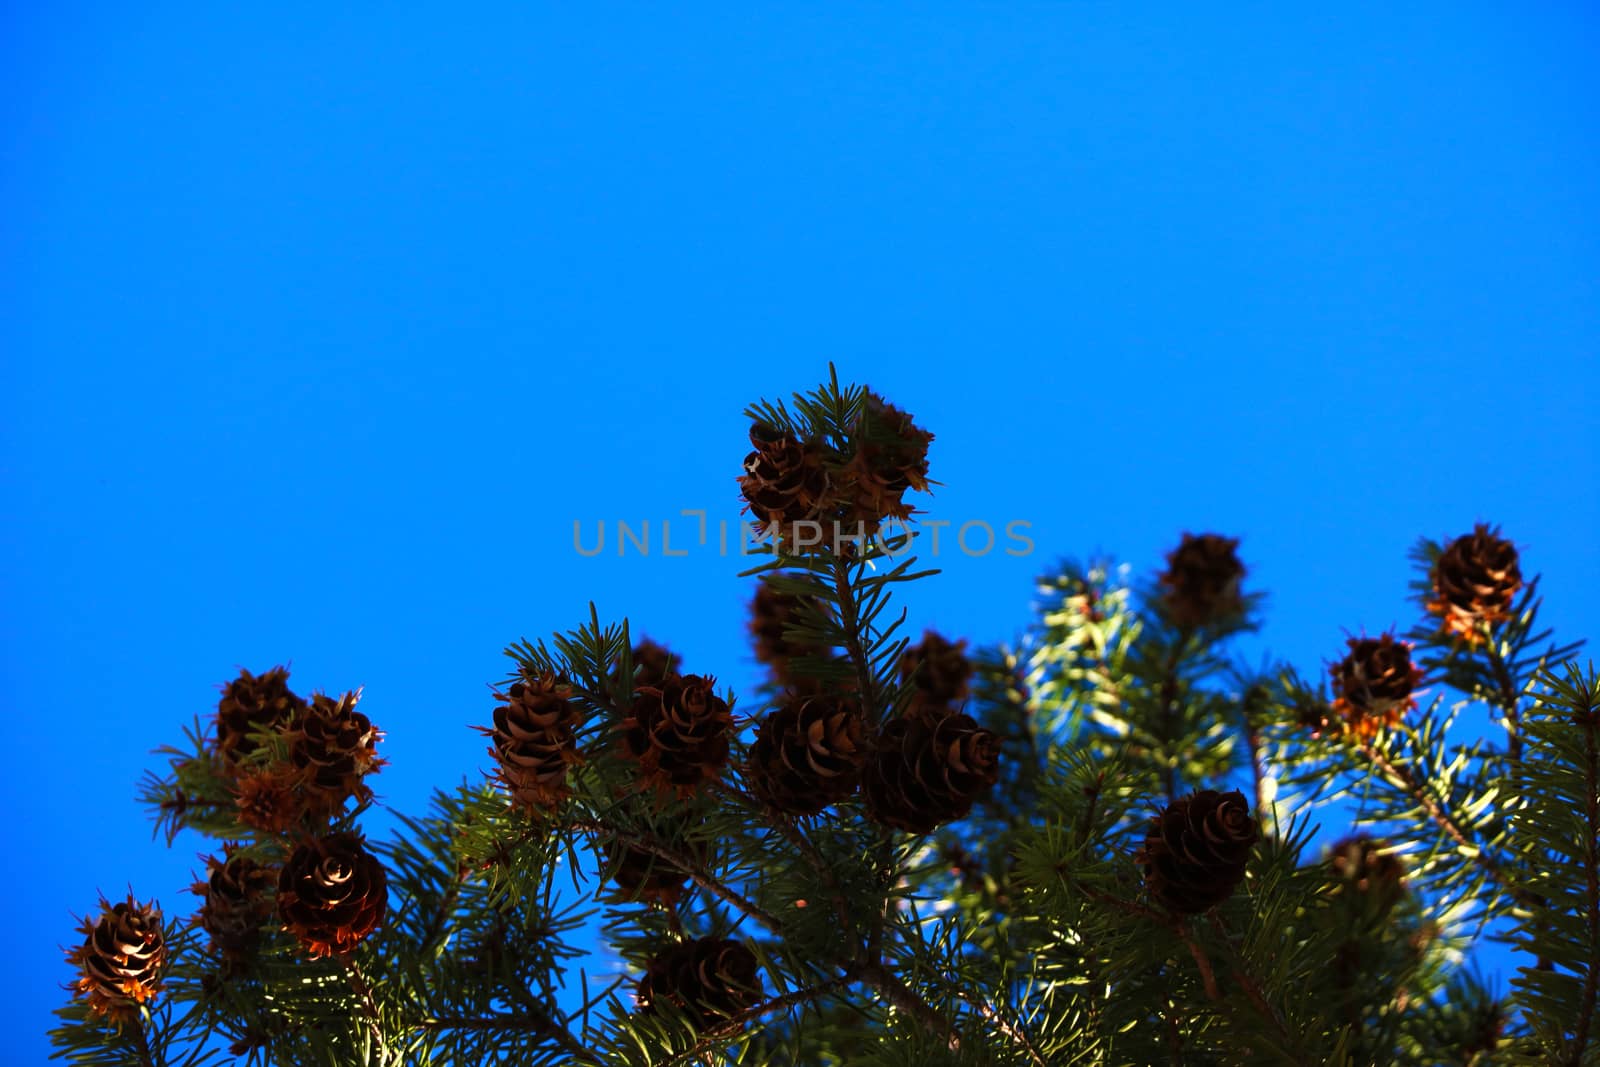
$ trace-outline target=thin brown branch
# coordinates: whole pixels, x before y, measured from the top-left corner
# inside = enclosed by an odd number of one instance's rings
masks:
[[[1087,800],[1078,828],[1078,847],[1083,848],[1089,841],[1093,834],[1094,821],[1098,812],[1098,804],[1105,785],[1106,775],[1103,770],[1097,774],[1094,784],[1085,789]]]
[[[1507,756],[1514,763],[1521,760],[1523,748],[1523,740],[1520,721],[1520,701],[1509,667],[1496,644],[1492,635],[1486,635],[1486,654],[1495,683],[1496,689],[1492,702],[1505,713],[1507,734]]]
[[[148,1042],[148,1037],[142,1017],[136,1017],[131,1020],[134,1049],[139,1058],[140,1067],[156,1067],[155,1061]]]
[[[572,1036],[568,1029],[550,1016],[536,1013],[506,1014],[501,1013],[482,1016],[429,1016],[411,1024],[417,1029],[429,1031],[510,1032],[524,1032],[552,1039],[565,1051],[582,1062],[598,1063],[597,1055]]]
[[[859,977],[866,984],[880,993],[894,1006],[910,1015],[928,1030],[944,1039],[951,1050],[960,1049],[960,1037],[952,1021],[940,1013],[877,961],[859,966]]]
[[[1268,1001],[1246,965],[1244,959],[1214,911],[1209,917],[1212,926],[1223,943],[1228,947],[1232,966],[1230,976],[1244,991],[1259,1013],[1273,1025],[1281,1042],[1280,1047],[1295,1054],[1297,1062],[1309,1066],[1310,1062],[1300,1051],[1299,1038],[1291,1031],[1283,1017]]]
[[[1501,887],[1508,888],[1504,874],[1500,866],[1488,852],[1471,840],[1443,805],[1407,767],[1393,763],[1367,740],[1361,739],[1359,743],[1360,750],[1378,771],[1383,774],[1393,783],[1405,789],[1434,822]]]
[[[374,1043],[384,1058],[387,1059],[387,1048],[383,1034],[380,1015],[371,988],[354,959],[348,955],[339,955],[338,961],[346,973],[351,988],[357,995],[362,1011],[363,1020],[372,1036]]]
[[[619,831],[594,820],[576,819],[568,822],[567,827],[595,834],[613,834],[630,847],[666,861],[687,873],[695,884],[776,934],[782,934],[782,923],[773,915],[716,879],[696,859],[676,851],[656,841]]]
[[[1179,782],[1173,761],[1172,748],[1179,717],[1179,699],[1181,688],[1178,671],[1191,638],[1190,629],[1181,628],[1161,671],[1158,690],[1161,750],[1163,762],[1161,771],[1164,791],[1169,804],[1176,800]]]
[[[956,994],[999,1032],[1026,1053],[1030,1061],[1040,1067],[1047,1067],[1047,1061],[1034,1045],[1025,1031],[1011,1023],[983,999],[974,995],[971,991],[957,986]]]
[[[1186,924],[1181,920],[1177,920],[1173,927],[1185,944],[1194,960],[1199,971],[1207,998],[1214,1002],[1219,1001],[1221,997],[1210,961],[1203,948],[1199,944]]]
[[[843,890],[833,870],[806,835],[783,816],[771,819],[762,819],[760,825],[774,830],[795,846],[808,865],[827,885],[835,914],[841,930],[849,929],[851,912]],[[759,817],[764,814],[758,800],[743,791],[725,782],[715,786],[717,792],[734,800]]]
[[[1269,806],[1266,791],[1266,780],[1260,732],[1253,718],[1246,718],[1246,739],[1249,755],[1256,806],[1255,806],[1257,820],[1264,820]]]
[[[857,672],[857,680],[864,710],[875,719],[881,714],[878,706],[875,682],[863,638],[858,626],[857,610],[854,592],[849,580],[849,562],[841,556],[833,559],[833,573],[835,592],[838,598],[839,621],[845,640],[845,648]]]
[[[737,1013],[686,1050],[675,1054],[664,1063],[663,1067],[686,1062],[708,1051],[751,1022],[768,1014],[816,999],[835,989],[847,985],[860,977],[853,968],[838,976],[818,984],[775,997]]]

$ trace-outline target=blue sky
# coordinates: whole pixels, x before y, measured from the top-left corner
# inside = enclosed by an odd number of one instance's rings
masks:
[[[661,521],[693,507],[733,520],[747,401],[814,385],[830,361],[910,409],[934,432],[935,519],[1031,522],[1031,557],[943,555],[945,574],[911,591],[912,619],[985,642],[1012,637],[1027,621],[1032,578],[1059,556],[1105,551],[1148,571],[1184,529],[1232,532],[1270,604],[1260,643],[1312,671],[1352,632],[1409,624],[1407,547],[1497,521],[1547,577],[1546,619],[1565,637],[1600,636],[1597,479],[1600,220],[1599,22],[1581,4],[1195,8],[1101,4],[699,5],[671,13],[638,5],[371,6],[279,5],[253,13],[207,5],[67,3],[0,8],[0,198],[0,477],[6,509],[1,693],[20,738],[4,789],[22,862],[5,890],[22,964],[0,975],[28,1060],[67,972],[56,951],[98,890],[134,889],[183,911],[198,840],[164,851],[131,801],[136,779],[236,669],[290,661],[303,688],[366,687],[365,708],[389,734],[380,789],[400,809],[485,766],[480,736],[506,642],[576,624],[590,602],[681,649],[692,668],[748,684],[739,558],[574,554],[572,522]]]

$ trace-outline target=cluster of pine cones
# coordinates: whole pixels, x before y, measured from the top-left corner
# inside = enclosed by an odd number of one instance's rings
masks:
[[[1495,529],[1480,523],[1471,533],[1453,539],[1439,553],[1430,566],[1425,610],[1439,619],[1441,632],[1470,647],[1488,641],[1495,627],[1510,619],[1522,582],[1518,550]],[[1334,699],[1330,704],[1307,705],[1299,717],[1313,732],[1369,740],[1383,729],[1395,727],[1416,704],[1415,695],[1424,674],[1412,661],[1413,645],[1386,632],[1376,637],[1363,636],[1347,639],[1347,653],[1330,667]],[[1195,535],[1185,533],[1179,546],[1167,556],[1168,567],[1161,575],[1158,605],[1170,622],[1188,630],[1238,619],[1246,606],[1240,587],[1246,569],[1236,555],[1238,540],[1211,533]]]
[[[903,494],[929,489],[927,449],[934,435],[916,425],[911,416],[868,389],[862,395],[847,450],[842,450],[820,436],[803,437],[788,429],[757,422],[750,430],[751,452],[747,455],[739,482],[748,510],[769,534],[793,551],[815,548],[829,549],[853,537],[873,536],[885,520],[905,520],[913,513]],[[816,524],[810,531],[796,524]]]
[[[1467,648],[1481,645],[1492,638],[1495,628],[1512,618],[1515,599],[1522,586],[1519,555],[1514,545],[1485,524],[1477,524],[1473,532],[1448,541],[1430,565],[1424,609],[1439,620],[1439,633]],[[1334,699],[1330,704],[1308,703],[1299,713],[1300,722],[1315,735],[1332,735],[1366,741],[1399,724],[1416,705],[1415,695],[1423,680],[1423,670],[1412,661],[1413,644],[1387,632],[1376,637],[1364,636],[1348,638],[1346,655],[1329,665]]]
[[[240,822],[264,833],[281,833],[323,823],[343,812],[349,799],[365,802],[372,794],[362,779],[384,765],[375,750],[381,734],[357,707],[360,694],[350,691],[337,699],[318,692],[308,701],[288,689],[288,670],[278,666],[258,677],[245,670],[225,687],[216,715],[215,756],[237,802]]]
[[[303,699],[288,688],[288,670],[278,667],[258,676],[244,670],[225,686],[217,707],[209,766],[234,800],[239,826],[260,836],[251,847],[226,841],[221,857],[207,857],[205,877],[192,888],[202,903],[191,923],[206,933],[224,977],[247,970],[273,921],[313,957],[347,953],[381,924],[387,912],[386,871],[357,833],[329,830],[351,798],[365,802],[372,795],[362,779],[383,765],[375,750],[380,733],[356,707],[357,694]],[[84,942],[66,954],[80,973],[74,987],[93,1013],[119,1025],[137,1018],[139,1008],[159,990],[167,956],[167,931],[157,904],[139,904],[131,897],[114,905],[102,900],[98,916],[83,921]]]
[[[968,695],[972,669],[963,645],[931,633],[904,654],[898,669],[910,695],[907,709],[874,733],[852,679],[824,681],[790,669],[794,657],[805,654],[828,658],[833,650],[803,649],[785,633],[794,605],[764,586],[752,624],[758,654],[788,683],[775,708],[762,718],[740,773],[754,795],[783,816],[813,815],[851,797],[860,786],[869,815],[887,826],[921,834],[962,815],[997,779],[998,741],[957,708]],[[715,693],[711,677],[681,673],[679,656],[646,640],[632,650],[631,698],[614,727],[618,753],[634,766],[635,794],[657,798],[656,831],[648,842],[617,838],[605,846],[609,875],[626,897],[671,907],[680,899],[695,867],[706,863],[705,847],[683,840],[681,821],[669,803],[699,800],[729,769],[735,725],[730,704]],[[514,806],[534,814],[550,812],[570,794],[569,770],[585,758],[577,742],[583,704],[559,677],[548,675],[524,676],[500,694],[491,725],[479,729],[489,737],[496,775]],[[753,1003],[760,990],[753,954],[734,941],[704,940],[676,943],[650,963],[638,989],[641,1011],[671,1004],[699,1026],[713,1026]]]
[[[757,655],[765,661],[783,690],[777,707],[761,720],[744,772],[752,792],[773,810],[788,815],[813,815],[852,796],[859,785],[869,815],[886,826],[919,834],[966,815],[977,798],[990,789],[998,778],[998,739],[958,709],[968,695],[973,668],[962,642],[952,643],[930,630],[919,644],[906,649],[899,664],[899,678],[910,694],[907,707],[874,733],[862,707],[854,680],[847,674],[826,683],[793,666],[796,654],[826,659],[832,651],[798,647],[784,635],[784,624],[796,613],[793,597],[764,586],[751,605]]]
[[[635,787],[664,799],[689,800],[719,778],[729,758],[733,719],[730,703],[715,692],[715,677],[678,673],[679,657],[647,639],[632,650],[633,672],[630,699],[614,729],[621,755],[636,766]],[[554,810],[570,793],[569,770],[585,759],[577,744],[583,706],[574,696],[572,686],[554,673],[526,673],[497,696],[492,725],[477,728],[490,739],[496,778],[506,790],[514,807],[536,815]]]

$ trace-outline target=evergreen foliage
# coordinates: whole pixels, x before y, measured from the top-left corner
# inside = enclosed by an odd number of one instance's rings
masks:
[[[1109,1064],[1600,1064],[1600,676],[1538,625],[1538,578],[1522,584],[1511,545],[1477,534],[1492,565],[1440,575],[1467,551],[1425,540],[1416,548],[1418,623],[1400,645],[1419,674],[1372,676],[1330,647],[1334,672],[1242,664],[1230,641],[1257,626],[1263,606],[1224,536],[1186,536],[1163,574],[1137,578],[1109,561],[1064,562],[1040,581],[1041,607],[1018,646],[973,650],[967,685],[961,644],[932,635],[914,649],[896,589],[921,578],[902,493],[925,488],[927,433],[873,392],[831,379],[811,393],[751,407],[753,456],[742,483],[785,523],[849,520],[817,542],[786,525],[748,576],[785,601],[759,631],[774,679],[755,693],[716,692],[707,664],[680,664],[594,612],[569,632],[512,644],[491,741],[502,772],[443,790],[391,840],[359,842],[376,739],[355,698],[295,697],[277,672],[231,683],[221,719],[198,720],[140,791],[162,833],[207,837],[217,858],[242,857],[202,925],[168,901],[159,984],[110,1013],[79,993],[60,1012],[56,1054],[83,1065],[327,1064],[602,1065],[733,1064],[872,1067]],[[824,693],[833,717],[789,715],[771,729],[815,722],[847,756],[858,737],[895,750],[895,803],[925,803],[933,831],[908,834],[847,783],[829,782],[829,806],[773,803],[772,774],[800,798],[808,769],[802,733],[750,754],[764,716]],[[272,892],[292,856],[298,886],[316,884],[316,952]],[[1487,938],[1508,942],[1523,961],[1506,989],[1491,988],[1472,961]],[[556,886],[587,865],[605,883],[595,902],[558,906]],[[623,965],[592,955],[575,937],[591,907],[602,908],[605,946]],[[1451,726],[1474,706],[1488,710],[1501,735],[1465,739]],[[578,1011],[558,1006],[563,983],[583,989]],[[829,775],[859,769],[833,752]],[[1317,833],[1346,839],[1323,856]]]

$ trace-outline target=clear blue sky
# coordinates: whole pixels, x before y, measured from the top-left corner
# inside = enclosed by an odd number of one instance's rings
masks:
[[[4,700],[14,735],[1,788],[15,827],[5,897],[14,963],[0,971],[17,1063],[37,1059],[76,913],[126,885],[186,912],[196,839],[165,852],[130,799],[151,750],[210,707],[228,675],[289,660],[302,687],[366,687],[366,709],[389,734],[379,789],[401,809],[486,764],[480,736],[505,643],[579,622],[591,599],[739,687],[755,676],[743,644],[741,561],[698,550],[681,559],[575,555],[571,523],[670,518],[685,507],[733,519],[747,400],[814,384],[831,358],[847,378],[871,382],[935,431],[936,519],[1032,522],[1033,556],[942,557],[948,572],[912,593],[913,619],[987,642],[1010,637],[1026,622],[1033,576],[1058,556],[1106,550],[1146,571],[1185,529],[1231,531],[1270,602],[1262,643],[1314,671],[1350,631],[1408,624],[1406,548],[1496,520],[1548,578],[1547,617],[1566,636],[1600,637],[1597,474],[1600,325],[1600,20],[1582,4],[1195,8],[1094,3],[875,5],[517,5],[440,8],[65,3],[0,8],[0,352]]]

